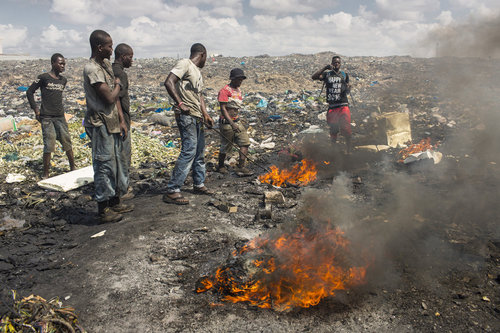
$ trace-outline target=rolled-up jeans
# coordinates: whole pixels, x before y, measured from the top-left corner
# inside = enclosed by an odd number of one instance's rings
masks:
[[[92,148],[92,160],[94,172],[95,198],[96,202],[102,202],[110,199],[116,196],[122,196],[127,192],[128,186],[128,163],[123,153],[123,139],[119,133],[113,134],[108,133],[105,125],[95,127],[86,127],[86,131],[91,140]]]
[[[179,192],[191,168],[194,186],[200,187],[204,185],[206,169],[204,159],[205,137],[202,120],[188,115],[180,114],[176,119],[181,138],[181,151],[174,167],[171,178],[167,186],[167,193]]]

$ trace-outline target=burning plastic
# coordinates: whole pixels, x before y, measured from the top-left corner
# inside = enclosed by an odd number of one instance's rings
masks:
[[[295,231],[272,238],[259,237],[250,241],[239,250],[234,252],[232,257],[226,265],[219,267],[214,275],[202,278],[196,291],[200,293],[210,290],[216,291],[224,301],[233,302],[246,302],[251,305],[263,308],[271,308],[277,311],[289,310],[295,307],[301,307],[305,308],[317,305],[323,298],[335,295],[336,291],[343,290],[364,283],[367,264],[362,260],[365,265],[353,266],[349,263],[354,261],[349,250],[350,243],[342,231],[327,224],[324,228],[314,229],[299,225]]]
[[[260,182],[271,184],[275,186],[281,187],[285,187],[288,185],[304,186],[315,180],[317,176],[317,171],[315,163],[310,160],[304,159],[298,164],[294,165],[292,169],[284,169],[280,170],[279,168],[274,165],[270,167],[271,172],[265,174],[258,177]]]
[[[401,150],[400,150],[398,154],[399,158],[398,162],[402,163],[411,155],[417,153],[424,152],[428,150],[434,150],[432,149],[439,147],[439,142],[432,146],[430,138],[425,138],[427,139],[423,139],[417,144],[413,144],[408,147]]]

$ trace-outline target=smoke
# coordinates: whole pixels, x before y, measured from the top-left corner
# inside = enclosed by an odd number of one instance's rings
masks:
[[[491,57],[496,58],[500,57],[500,15],[495,15],[497,16],[484,18],[479,20],[472,18],[469,21],[461,23],[453,23],[444,27],[437,28],[429,33],[422,43],[424,47],[431,48],[436,47],[436,55],[440,57],[450,56],[457,57],[477,57],[486,58]]]
[[[304,142],[305,150],[318,162],[329,157],[335,166],[341,165],[345,173],[336,173],[331,187],[327,189],[310,189],[304,192],[303,215],[313,212],[318,221],[329,219],[343,230],[350,241],[352,250],[361,255],[368,252],[374,257],[367,280],[373,287],[397,288],[410,279],[412,285],[443,292],[447,290],[441,282],[452,272],[464,272],[483,268],[489,255],[488,247],[500,239],[500,226],[497,221],[500,214],[500,130],[500,79],[496,74],[500,69],[499,61],[452,57],[418,62],[418,66],[424,65],[429,74],[427,82],[433,82],[433,87],[425,92],[431,96],[436,96],[439,114],[449,120],[457,123],[451,127],[437,128],[428,109],[426,132],[437,133],[444,138],[438,150],[445,154],[441,164],[419,164],[399,167],[393,157],[383,161],[366,160],[370,166],[370,170],[358,171],[364,161],[357,152],[349,163],[328,152],[326,144]],[[361,175],[363,182],[360,188],[352,182],[356,175]],[[420,82],[398,82],[399,87],[412,87]],[[476,38],[481,45],[478,39],[491,40],[492,36],[484,33]],[[404,77],[413,78],[406,72]],[[478,29],[477,33],[485,31]]]

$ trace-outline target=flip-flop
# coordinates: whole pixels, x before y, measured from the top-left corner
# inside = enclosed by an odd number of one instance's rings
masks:
[[[189,204],[189,200],[183,197],[181,193],[175,192],[177,193],[173,193],[169,194],[169,193],[163,195],[163,198],[162,198],[164,202],[169,203],[180,205],[185,205]],[[174,195],[174,197],[173,197],[170,195]]]

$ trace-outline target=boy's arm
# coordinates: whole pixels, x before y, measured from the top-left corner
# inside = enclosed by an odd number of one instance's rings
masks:
[[[228,121],[232,128],[234,132],[239,132],[239,129],[233,121],[229,114],[227,110],[227,102],[223,102],[219,101],[221,109],[221,112],[224,118]]]
[[[120,78],[115,78],[114,83],[114,88],[111,90],[109,86],[104,82],[98,82],[93,85],[96,89],[97,95],[103,99],[107,104],[112,104],[116,102],[119,93],[121,88],[121,83],[119,79]]]
[[[178,93],[176,88],[176,84],[179,80],[179,79],[175,74],[171,73],[170,72],[164,83],[164,85],[168,93],[174,100],[177,105],[177,107],[181,109],[181,113],[185,114],[189,114],[189,109],[182,101]]]
[[[350,94],[350,93],[352,86],[350,82],[349,75],[346,73],[345,72],[346,78],[345,80],[346,84],[346,89],[348,94]]]
[[[119,119],[120,123],[120,131],[122,134],[123,139],[125,139],[126,138],[128,134],[128,130],[123,113],[119,97],[116,101],[116,106],[118,110]]]
[[[214,124],[214,122],[213,120],[207,112],[205,102],[202,94],[200,92],[200,101],[201,111],[204,119],[204,123],[206,124],[208,128],[212,128]]]
[[[35,114],[37,120],[40,121],[40,113],[39,108],[35,101],[34,96],[35,91],[40,87],[40,78],[37,78],[31,85],[26,92],[27,97],[31,108],[34,110]]]
[[[311,78],[314,80],[322,80],[323,78],[323,77],[322,73],[327,70],[331,70],[331,65],[327,65],[325,66],[314,73]]]

